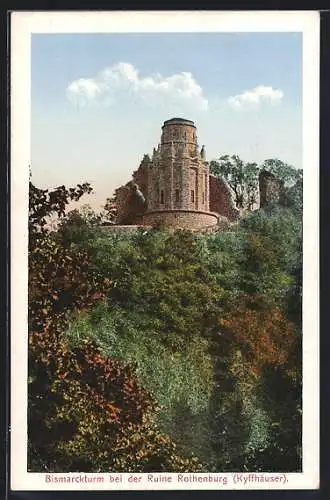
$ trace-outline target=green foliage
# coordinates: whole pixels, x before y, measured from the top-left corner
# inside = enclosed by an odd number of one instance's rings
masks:
[[[87,341],[82,343],[80,348],[70,349],[67,344],[58,341],[51,331],[31,335],[30,340],[29,414],[29,438],[31,454],[43,458],[44,467],[57,472],[64,471],[102,471],[110,470],[115,457],[112,450],[126,427],[130,425],[134,431],[138,431],[152,405],[152,401],[137,385],[136,381],[127,367],[115,361],[103,358],[96,347]]]
[[[217,160],[210,161],[210,172],[218,178],[224,178],[228,183],[234,194],[236,204],[237,208],[250,210],[254,208],[257,200],[259,173],[264,170],[273,174],[282,182],[285,189],[284,196],[286,203],[290,206],[299,204],[302,199],[298,200],[299,196],[299,190],[302,183],[302,170],[294,167],[278,159],[267,159],[260,166],[255,163],[245,162],[237,155],[223,155]],[[295,185],[297,187],[292,190]]]
[[[269,213],[259,210],[243,220],[240,227],[246,232],[244,248],[245,257],[241,276],[247,285],[247,291],[266,294],[280,300],[287,292],[293,281],[292,272],[302,251],[302,223],[290,211],[278,208]]]
[[[237,156],[224,156],[210,166],[214,174],[225,178],[235,194],[237,207],[250,210],[254,206],[259,170],[266,169],[281,179],[285,187],[283,206],[272,206],[250,213],[225,231],[203,237],[184,231],[167,232],[157,229],[122,234],[105,232],[100,228],[101,217],[88,207],[66,213],[67,204],[91,190],[87,183],[68,190],[63,186],[51,192],[30,186],[29,351],[29,469],[33,471],[120,471],[124,472],[171,471],[230,471],[301,470],[301,329],[302,263],[302,172],[278,160],[266,160],[261,166],[244,162]],[[49,231],[48,222],[53,215],[60,219],[57,230]],[[111,199],[108,208],[111,219],[114,207]]]
[[[92,188],[89,183],[78,184],[77,187],[68,189],[64,186],[60,186],[52,191],[37,188],[30,180],[29,185],[29,241],[32,249],[34,244],[34,239],[38,234],[48,232],[47,226],[50,217],[55,215],[59,218],[63,217],[67,206],[70,201],[78,201],[85,193],[89,194],[92,192]]]
[[[148,391],[161,407],[161,411],[157,414],[157,420],[159,427],[169,434],[185,453],[193,452],[202,459],[207,456],[208,444],[201,434],[206,434],[205,423],[212,386],[212,361],[208,351],[208,341],[199,336],[187,340],[180,350],[174,351],[163,343],[156,325],[148,314],[125,310],[119,307],[109,306],[104,302],[91,311],[89,315],[81,315],[75,318],[67,334],[71,344],[79,346],[84,338],[92,338],[99,345],[103,355],[121,360],[135,368],[135,372],[142,386]]]
[[[30,222],[33,229],[30,244],[29,307],[29,380],[28,455],[28,466],[30,471],[77,471],[96,472],[114,470],[138,471],[165,470],[195,471],[201,468],[197,458],[183,458],[177,454],[175,444],[165,435],[159,432],[154,422],[154,414],[157,408],[152,397],[140,386],[132,369],[123,362],[103,356],[97,346],[88,338],[73,348],[65,341],[64,334],[70,313],[76,310],[87,311],[92,304],[104,298],[113,283],[92,267],[88,250],[75,248],[70,242],[68,246],[60,245],[54,235],[48,232],[44,221],[53,209],[63,215],[70,191],[62,189],[54,196],[50,192],[51,206],[45,199],[44,192],[33,188],[30,211],[34,217]]]
[[[210,271],[225,291],[225,301],[221,318],[220,345],[215,340],[213,349],[215,388],[211,402],[213,443],[215,452],[213,458],[214,470],[239,471],[280,470],[281,454],[290,447],[286,459],[282,459],[282,465],[285,471],[299,469],[301,437],[299,429],[301,388],[299,384],[301,376],[302,221],[299,212],[291,208],[270,207],[267,211],[260,210],[248,215],[231,231],[208,236],[206,240],[209,251],[207,260]],[[271,391],[270,378],[265,378],[265,373],[273,373],[273,384],[285,383],[291,398],[291,403],[280,393]],[[282,424],[288,426],[282,432]]]
[[[297,182],[302,180],[302,170],[294,168],[293,166],[286,163],[278,159],[266,159],[261,165],[261,169],[269,172],[275,175],[278,179],[282,180],[285,186],[292,186]]]
[[[94,212],[89,205],[86,204],[79,209],[75,209],[70,211],[64,216],[61,219],[56,232],[56,238],[59,243],[64,246],[68,246],[73,245],[77,248],[88,249],[88,242],[100,234],[102,230],[100,226],[102,221],[102,215]]]
[[[219,305],[222,299],[222,291],[201,259],[203,244],[190,233],[184,231],[171,234],[159,231],[141,231],[132,235],[112,235],[95,239],[91,249],[96,267],[103,270],[103,275],[112,277],[114,286],[108,295],[110,306],[105,305],[91,311],[88,318],[81,318],[72,324],[70,335],[71,339],[92,336],[106,353],[134,364],[142,385],[152,393],[162,408],[158,418],[159,424],[186,452],[189,448],[202,458],[208,454],[208,442],[205,436],[212,379],[212,364],[208,351],[208,338],[217,324],[214,318],[219,314]]]
[[[202,245],[190,232],[178,231],[173,234],[155,230],[150,231],[140,231],[132,235],[116,235],[111,238],[107,236],[94,240],[92,250],[95,266],[114,281],[114,286],[109,295],[110,299],[125,308],[141,313],[145,311],[152,312],[152,321],[162,340],[166,345],[175,349],[184,344],[189,338],[207,334],[212,328],[212,318],[218,315],[222,297],[222,290],[200,258]]]
[[[217,471],[231,472],[243,470],[244,451],[249,439],[251,424],[251,415],[254,409],[251,400],[255,383],[255,376],[247,369],[242,361],[240,352],[231,349],[229,337],[228,348],[224,351],[215,343],[214,350],[215,363],[214,386],[214,391],[211,399],[210,410],[211,415],[210,428],[213,449],[212,460],[212,470]]]
[[[269,427],[269,437],[266,446],[250,450],[247,454],[245,460],[247,466],[256,471],[273,472],[302,472],[302,413],[301,382],[300,378],[296,380],[290,376],[285,367],[276,367],[269,365],[264,368],[257,390],[257,394],[263,408],[267,415],[270,422]]]
[[[258,177],[259,169],[256,163],[245,162],[237,155],[224,155],[220,157],[218,161],[210,161],[210,172],[218,178],[223,178],[226,180],[233,191],[235,196],[235,201],[237,208],[247,208],[250,210],[254,205],[256,203],[258,186]]]
[[[285,366],[289,359],[297,340],[297,333],[293,324],[286,320],[279,309],[273,307],[266,297],[255,297],[243,295],[233,303],[231,308],[220,321],[221,326],[220,337],[226,338],[228,347],[224,352],[223,345],[219,350],[219,344],[214,346],[214,355],[217,360],[215,376],[217,390],[212,399],[212,431],[214,435],[213,441],[216,452],[216,470],[236,471],[243,470],[253,470],[254,463],[251,457],[270,446],[272,441],[272,422],[271,417],[259,393],[259,387],[261,375],[266,366]]]
[[[288,208],[275,207],[270,210],[260,210],[252,212],[242,219],[236,228],[227,233],[220,233],[207,237],[207,242],[211,256],[209,260],[210,270],[225,290],[234,298],[242,292],[254,294],[264,294],[273,299],[273,302],[284,307],[289,295],[292,295],[301,263],[302,249],[302,221]]]
[[[118,215],[118,211],[116,199],[116,191],[114,195],[114,196],[106,199],[106,202],[103,208],[104,210],[104,216],[107,221],[113,223],[115,223]]]
[[[290,208],[293,213],[302,221],[303,209],[303,181],[302,177],[297,180],[293,186],[287,188],[284,195],[284,205]]]
[[[102,356],[98,348],[88,340],[82,341],[79,347],[71,348],[66,342],[58,342],[52,331],[30,335],[29,417],[29,471],[40,471],[40,460],[42,460],[42,471],[64,472],[151,471],[189,471],[200,470],[200,463],[195,459],[185,459],[176,453],[176,447],[166,435],[158,430],[154,422],[153,412],[157,409],[152,398],[139,385],[135,375],[127,365],[119,361]]]
[[[79,251],[61,246],[55,239],[51,233],[34,239],[35,247],[30,251],[29,262],[29,331],[42,331],[55,317],[56,322],[65,320],[67,311],[77,308],[86,309],[98,300],[104,297],[104,293],[108,288],[101,275],[93,270],[90,259],[86,251]]]
[[[200,337],[189,339],[182,349],[174,352],[161,341],[157,329],[148,315],[126,310],[103,302],[92,309],[88,315],[78,315],[70,325],[68,336],[72,345],[79,345],[84,338],[92,338],[97,342],[103,353],[107,356],[124,360],[134,367],[136,372],[149,392],[155,396],[161,405],[169,406],[175,400],[185,402],[190,408],[195,413],[207,406],[212,378],[212,365],[208,350],[208,341]],[[187,391],[186,386],[192,384],[191,390]],[[167,383],[167,377],[171,377],[171,383]]]

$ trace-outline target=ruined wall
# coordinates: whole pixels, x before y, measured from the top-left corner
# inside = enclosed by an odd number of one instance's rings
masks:
[[[283,181],[279,179],[273,174],[267,171],[262,170],[259,175],[259,185],[260,205],[260,209],[270,204],[275,203],[281,203],[283,200],[284,185]]]
[[[146,154],[140,165],[138,169],[134,172],[132,177],[133,177],[134,182],[137,184],[144,195],[147,199],[148,193],[148,169],[151,163],[150,159]]]
[[[133,181],[128,182],[127,184],[118,188],[115,194],[116,198],[117,214],[116,223],[121,224],[139,224],[141,220],[141,216],[144,212],[146,208],[142,209],[141,204],[136,198],[133,187],[134,183],[138,185],[139,189],[147,200],[148,192],[148,170],[150,162],[150,159],[146,154],[138,169],[132,174]]]
[[[230,220],[237,220],[240,214],[238,210],[235,206],[230,189],[227,185],[225,181],[221,180],[210,174],[209,179],[209,187],[210,207],[210,211],[218,213],[223,216],[227,217]]]
[[[124,185],[116,189],[115,195],[116,199],[117,213],[116,222],[121,224],[126,223],[125,221],[129,219],[129,203],[131,195],[131,191],[128,185]]]
[[[135,214],[133,220],[134,224],[142,224],[142,217],[144,213],[148,206],[148,173],[150,166],[150,161],[149,157],[145,157],[137,171],[133,175],[133,179],[145,197],[146,201],[146,205],[143,210],[138,210]]]

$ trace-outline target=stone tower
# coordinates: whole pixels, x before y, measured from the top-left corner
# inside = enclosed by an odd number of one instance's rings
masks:
[[[144,223],[152,225],[159,222],[163,225],[178,227],[201,227],[216,224],[218,220],[217,215],[209,211],[209,169],[205,157],[205,150],[204,146],[199,151],[196,129],[193,121],[181,118],[173,118],[164,122],[162,129],[161,141],[158,148],[154,148],[152,159],[148,169],[148,189],[147,198],[148,208],[143,217]]]
[[[260,208],[263,208],[268,205],[274,203],[281,203],[283,198],[284,183],[272,173],[265,170],[261,170],[259,177],[259,186],[260,204]]]

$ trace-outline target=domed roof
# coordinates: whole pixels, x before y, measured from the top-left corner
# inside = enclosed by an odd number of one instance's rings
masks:
[[[187,125],[195,127],[195,125],[193,121],[183,118],[177,117],[175,117],[168,120],[164,121],[163,127],[164,126],[175,124],[178,124]]]

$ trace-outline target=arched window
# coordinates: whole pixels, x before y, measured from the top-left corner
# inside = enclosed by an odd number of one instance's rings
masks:
[[[175,194],[175,200],[177,204],[180,200],[180,190],[178,189],[176,189]]]
[[[194,190],[191,190],[191,203],[194,203]]]
[[[160,193],[160,203],[163,204],[164,204],[164,190],[161,190]]]

